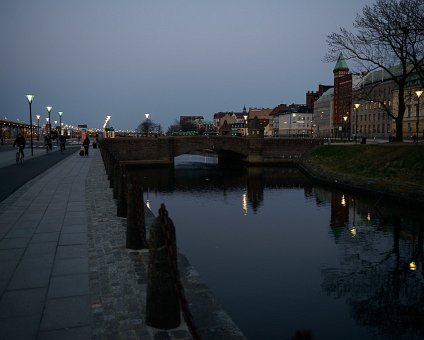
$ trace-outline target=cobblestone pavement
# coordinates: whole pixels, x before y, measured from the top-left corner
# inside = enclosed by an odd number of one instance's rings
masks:
[[[148,327],[145,323],[145,312],[147,283],[148,251],[132,251],[125,248],[126,234],[126,219],[117,217],[117,203],[112,199],[113,191],[110,187],[99,153],[92,164],[86,182],[86,201],[88,209],[90,288],[92,315],[92,329],[93,339],[128,339],[179,340],[192,339],[182,316],[182,324],[176,329],[166,331]],[[245,340],[245,337],[216,300],[209,288],[202,282],[200,277],[183,254],[179,254],[178,265],[186,296],[189,300],[191,312],[198,332],[203,340]],[[155,216],[146,208],[146,223],[147,229]]]
[[[27,183],[0,203],[0,340],[19,339],[55,340],[70,339],[112,339],[183,340],[192,339],[184,322],[176,329],[166,331],[148,327],[145,323],[145,308],[146,300],[148,252],[126,250],[126,219],[117,217],[117,209],[105,172],[99,149],[90,151],[90,156],[82,157],[75,153]],[[244,336],[218,303],[184,256],[179,254],[180,273],[196,326],[203,340],[244,340]],[[150,224],[154,217],[148,210],[146,225]]]
[[[148,251],[130,251],[125,248],[126,232],[126,219],[117,217],[116,211],[117,207],[112,198],[112,193],[101,161],[92,162],[90,173],[86,180],[86,200],[88,211],[90,287],[92,315],[92,339],[192,339],[184,323],[177,329],[169,331],[159,330],[146,326],[144,318],[146,298]]]

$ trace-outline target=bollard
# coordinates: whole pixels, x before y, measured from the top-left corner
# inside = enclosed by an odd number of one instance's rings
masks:
[[[175,228],[171,219],[163,216],[163,211],[159,210],[160,216],[155,218],[150,228],[149,249],[149,260],[146,305],[146,324],[152,327],[163,329],[171,329],[180,326],[180,305],[175,283],[175,272],[177,264],[176,256],[177,252],[176,247],[176,243]],[[168,255],[175,254],[172,258]]]
[[[143,194],[139,185],[136,185],[133,176],[127,171],[127,186],[127,222],[126,245],[127,248],[136,250],[149,248],[148,247],[146,236],[145,220],[144,209]]]
[[[119,160],[116,159],[114,163],[113,172],[113,178],[112,182],[113,186],[112,185],[113,191],[113,198],[116,199],[118,198],[118,192],[119,182],[121,174],[121,169],[119,164]]]
[[[126,194],[127,196],[126,179],[126,173],[125,169],[122,165],[119,170],[120,175],[118,179],[118,185],[117,216],[120,217],[127,217],[127,199]]]

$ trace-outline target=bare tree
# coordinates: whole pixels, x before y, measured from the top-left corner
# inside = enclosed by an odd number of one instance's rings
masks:
[[[379,69],[385,73],[386,79],[394,82],[398,91],[398,111],[394,113],[386,103],[380,103],[385,105],[385,112],[396,121],[396,138],[399,142],[403,140],[402,132],[404,115],[406,106],[405,101],[405,89],[411,74],[422,72],[424,50],[423,46],[424,38],[423,22],[424,4],[422,0],[377,0],[373,6],[366,5],[363,9],[362,14],[357,16],[353,26],[357,32],[353,33],[342,27],[338,33],[332,33],[326,37],[329,49],[325,59],[334,62],[342,51],[346,59],[351,60],[362,74]],[[373,94],[373,86],[367,88],[368,93],[362,93],[363,97],[370,100]]]

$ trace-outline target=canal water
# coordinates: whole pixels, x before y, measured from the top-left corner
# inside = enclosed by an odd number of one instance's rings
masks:
[[[421,339],[424,335],[424,281],[423,248],[424,212],[394,206],[382,205],[378,199],[356,196],[344,191],[321,187],[312,183],[295,168],[266,168],[220,167],[214,157],[185,155],[176,159],[176,169],[147,169],[139,172],[144,188],[144,198],[156,214],[161,202],[165,204],[176,227],[178,249],[185,254],[226,311],[249,339],[292,339],[297,332],[309,333],[315,339]]]

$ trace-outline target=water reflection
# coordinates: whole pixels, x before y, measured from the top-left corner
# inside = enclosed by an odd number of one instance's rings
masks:
[[[174,169],[145,169],[137,172],[154,211],[163,201],[167,204],[178,231],[178,242],[181,250],[185,253],[228,312],[249,339],[288,339],[299,330],[310,329],[315,339],[361,339],[400,338],[411,339],[424,337],[424,312],[423,213],[396,206],[376,204],[375,199],[355,196],[348,193],[315,186],[295,168],[244,168],[204,167],[193,169],[186,166]]]
[[[336,241],[340,246],[339,266],[335,268],[326,268],[322,269],[323,281],[322,286],[327,294],[338,299],[343,298],[348,302],[353,317],[360,323],[366,326],[378,327],[385,336],[390,337],[418,338],[424,336],[424,325],[423,321],[424,309],[424,285],[423,236],[424,226],[422,217],[419,212],[388,206],[370,208],[370,204],[359,200],[357,207],[355,198],[348,197],[347,202],[354,202],[353,206],[345,204],[338,194],[333,194],[331,214],[331,231]]]

